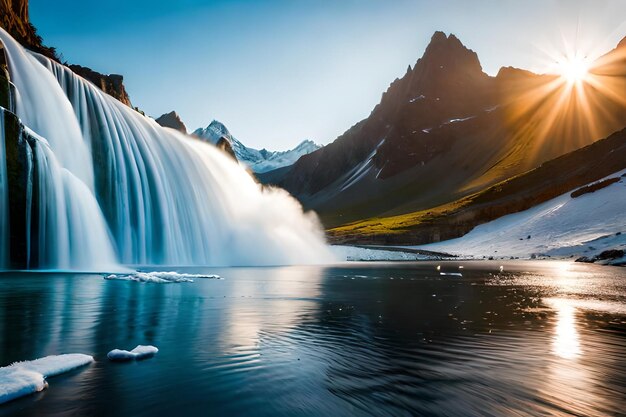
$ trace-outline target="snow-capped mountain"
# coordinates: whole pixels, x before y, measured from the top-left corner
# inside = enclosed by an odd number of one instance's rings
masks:
[[[294,164],[301,156],[308,154],[320,148],[321,147],[310,140],[305,140],[293,149],[285,151],[269,151],[265,149],[258,150],[244,145],[230,133],[228,129],[220,121],[214,120],[205,128],[199,128],[194,131],[193,135],[215,144],[223,137],[229,140],[237,158],[237,160],[243,163],[256,173],[262,173]]]

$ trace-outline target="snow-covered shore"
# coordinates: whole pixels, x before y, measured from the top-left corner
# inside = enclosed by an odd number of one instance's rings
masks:
[[[408,253],[411,251],[420,250],[449,254],[462,259],[505,259],[518,258],[522,259],[545,258],[566,259],[584,257],[591,259],[608,250],[626,251],[626,176],[625,170],[608,177],[612,178],[619,177],[619,181],[599,190],[572,198],[569,192],[525,211],[508,215],[479,226],[460,238],[425,245],[394,247],[387,250],[350,247],[335,247],[338,254],[345,255],[347,260],[414,260],[437,259],[423,254]],[[601,263],[626,264],[626,255],[621,258],[599,261]],[[395,252],[404,249],[408,252]]]
[[[566,258],[581,256],[593,257],[608,249],[626,249],[626,178],[622,176],[626,171],[622,171],[609,177],[620,177],[619,181],[599,190],[573,198],[567,193],[525,211],[508,215],[479,226],[463,237],[441,242],[413,247],[421,249],[450,253],[456,255],[475,258],[491,257],[495,258],[514,257],[524,258],[541,257],[551,257]]]

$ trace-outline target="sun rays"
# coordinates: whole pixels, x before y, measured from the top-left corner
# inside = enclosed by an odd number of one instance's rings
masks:
[[[616,49],[594,59],[592,54],[571,48],[563,48],[566,52],[556,52],[551,55],[550,62],[544,74],[538,75],[523,71],[519,71],[500,85],[507,107],[507,124],[509,131],[515,132],[520,147],[530,147],[530,154],[538,157],[559,155],[592,143],[622,128],[626,119],[626,42],[622,41]]]

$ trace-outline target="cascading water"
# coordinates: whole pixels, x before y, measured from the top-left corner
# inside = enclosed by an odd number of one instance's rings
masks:
[[[16,112],[25,126],[31,144],[26,159],[31,159],[33,180],[28,182],[31,194],[27,196],[27,250],[36,252],[36,256],[27,255],[28,267],[76,269],[105,269],[116,263],[147,265],[269,265],[328,262],[332,259],[315,216],[303,213],[299,204],[282,190],[263,190],[242,167],[213,146],[159,125],[109,96],[65,67],[42,56],[26,51],[0,28],[0,38],[5,46],[11,78],[16,88]],[[0,223],[3,242],[7,233],[4,214],[11,203],[4,196],[0,207]],[[0,192],[6,192],[7,174],[0,167]]]

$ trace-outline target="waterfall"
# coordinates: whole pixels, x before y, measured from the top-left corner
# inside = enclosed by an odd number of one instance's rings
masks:
[[[32,182],[27,187],[27,245],[37,256],[27,256],[29,267],[99,270],[117,262],[128,265],[274,265],[329,262],[333,261],[314,214],[303,213],[300,204],[281,189],[264,189],[237,163],[212,145],[163,127],[111,97],[67,68],[45,57],[25,50],[0,28],[0,39],[5,46],[11,79],[16,89],[16,113],[24,125],[30,148]],[[0,227],[4,223],[7,200],[4,196],[0,208]],[[7,180],[0,167],[0,192],[5,192]],[[6,225],[3,225],[1,250],[6,247]]]

